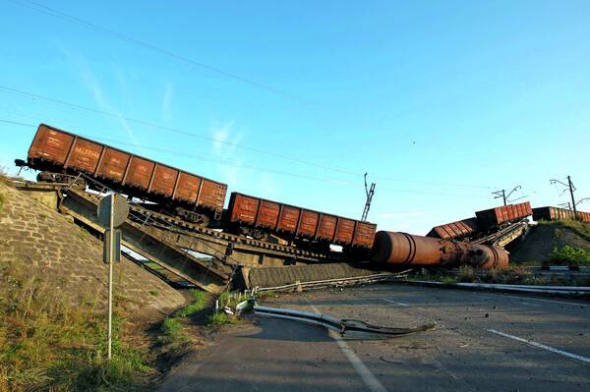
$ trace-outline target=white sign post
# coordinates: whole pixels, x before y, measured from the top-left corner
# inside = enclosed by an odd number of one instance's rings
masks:
[[[105,258],[108,262],[109,267],[108,278],[108,305],[107,358],[109,361],[112,356],[112,307],[113,289],[112,285],[113,277],[113,264],[116,260],[118,255],[120,256],[120,241],[115,241],[115,228],[123,224],[127,217],[129,212],[129,206],[126,198],[116,193],[112,193],[102,199],[98,206],[97,213],[99,221],[102,225],[109,228],[105,233],[104,240],[108,244],[104,248]]]

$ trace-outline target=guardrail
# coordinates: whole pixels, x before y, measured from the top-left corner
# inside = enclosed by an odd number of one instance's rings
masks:
[[[356,277],[342,278],[323,280],[304,282],[296,282],[296,283],[272,287],[255,287],[252,292],[277,291],[288,291],[293,289],[318,288],[328,286],[342,286],[355,284],[372,283],[393,280],[397,280],[401,278],[405,278],[412,270],[408,269],[397,273],[383,273]]]
[[[536,293],[562,295],[569,295],[590,294],[590,287],[560,286],[545,286],[523,285],[494,284],[482,283],[448,283],[432,281],[408,280],[407,283],[411,283],[434,286],[445,287],[475,288],[496,290],[503,291],[509,291],[529,293]]]

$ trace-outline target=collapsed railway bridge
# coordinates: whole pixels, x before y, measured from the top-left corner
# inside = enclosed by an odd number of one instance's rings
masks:
[[[454,266],[466,264],[481,268],[505,268],[508,263],[508,254],[501,246],[522,234],[526,228],[525,218],[530,214],[530,203],[477,212],[477,221],[470,226],[459,222],[433,229],[429,238],[400,233],[377,232],[378,225],[234,192],[230,195],[228,207],[224,209],[228,188],[225,184],[120,150],[41,123],[30,147],[26,161],[17,160],[17,165],[41,171],[36,183],[18,182],[14,185],[29,193],[54,193],[54,207],[100,239],[105,231],[98,223],[95,209],[106,192],[120,192],[126,194],[131,202],[131,213],[121,228],[124,246],[132,259],[175,285],[195,287],[217,293],[232,284],[250,287],[250,270],[264,268],[284,283],[341,280],[347,281],[380,279],[392,274],[386,270],[429,265]],[[282,267],[296,265],[313,265],[328,262],[331,268],[299,268],[286,274]],[[339,245],[342,251],[337,251],[332,245]]]

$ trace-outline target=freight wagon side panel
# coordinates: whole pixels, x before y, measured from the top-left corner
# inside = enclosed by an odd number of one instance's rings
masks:
[[[357,222],[354,236],[353,245],[361,247],[370,248],[372,247],[375,239],[377,225],[358,221]]]
[[[274,229],[277,225],[279,214],[280,206],[278,203],[265,200],[260,201],[260,205],[256,219],[256,226],[264,227]]]
[[[175,194],[174,193],[174,198],[188,203],[195,204],[197,199],[202,180],[202,178],[183,172],[180,172]]]
[[[124,181],[124,185],[127,185],[138,188],[142,190],[147,190],[149,186],[155,166],[155,163],[146,159],[135,156],[131,157],[131,162]]]
[[[297,227],[302,209],[294,207],[285,205],[282,205],[280,212],[278,221],[277,226],[277,230],[280,231],[295,234]]]
[[[104,147],[100,144],[76,137],[72,147],[64,165],[64,168],[71,168],[91,174],[95,173],[102,151]]]
[[[355,222],[354,220],[339,217],[334,238],[334,242],[337,244],[347,245],[348,244],[352,244],[354,234]]]
[[[28,153],[29,161],[36,159],[40,159],[59,165],[63,165],[65,162],[69,151],[74,139],[74,136],[55,130],[51,129],[44,125],[40,125],[35,136]]]
[[[154,173],[149,191],[155,193],[168,197],[172,196],[173,194],[176,183],[178,177],[179,171],[166,166],[156,163]]]
[[[232,193],[230,200],[230,205],[229,209],[230,215],[230,222],[236,222],[245,223],[253,225],[255,224],[258,208],[260,201],[259,199],[251,197],[236,193]]]
[[[316,233],[317,228],[319,219],[319,213],[307,210],[302,210],[297,232],[296,234],[299,235],[309,237],[314,237]]]
[[[336,229],[337,217],[329,215],[324,214],[320,214],[319,224],[316,236],[319,239],[323,240],[332,241],[334,237]]]
[[[222,211],[223,207],[227,190],[227,186],[226,185],[211,181],[204,178],[202,183],[201,192],[197,201],[197,204],[217,211]]]
[[[123,180],[131,156],[129,154],[107,147],[106,146],[102,157],[96,172],[97,177],[108,179],[120,184]]]

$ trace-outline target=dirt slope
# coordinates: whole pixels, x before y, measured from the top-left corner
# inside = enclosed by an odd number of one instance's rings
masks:
[[[107,267],[102,261],[102,243],[57,212],[39,203],[29,196],[0,181],[0,198],[4,201],[0,213],[0,267],[13,263],[27,268],[30,275],[49,282],[67,291],[74,303],[81,301],[96,303],[96,306],[102,306],[106,300],[107,276]],[[114,275],[115,284],[114,289],[115,294],[120,301],[125,303],[125,307],[137,319],[155,319],[169,313],[185,303],[182,295],[154,276],[125,258],[120,264],[116,265]]]
[[[530,230],[525,239],[511,247],[510,261],[514,263],[533,262],[541,263],[549,259],[551,253],[555,247],[560,248],[566,245],[590,250],[590,226],[584,224],[579,222],[569,221],[555,221],[551,222],[543,222]]]

